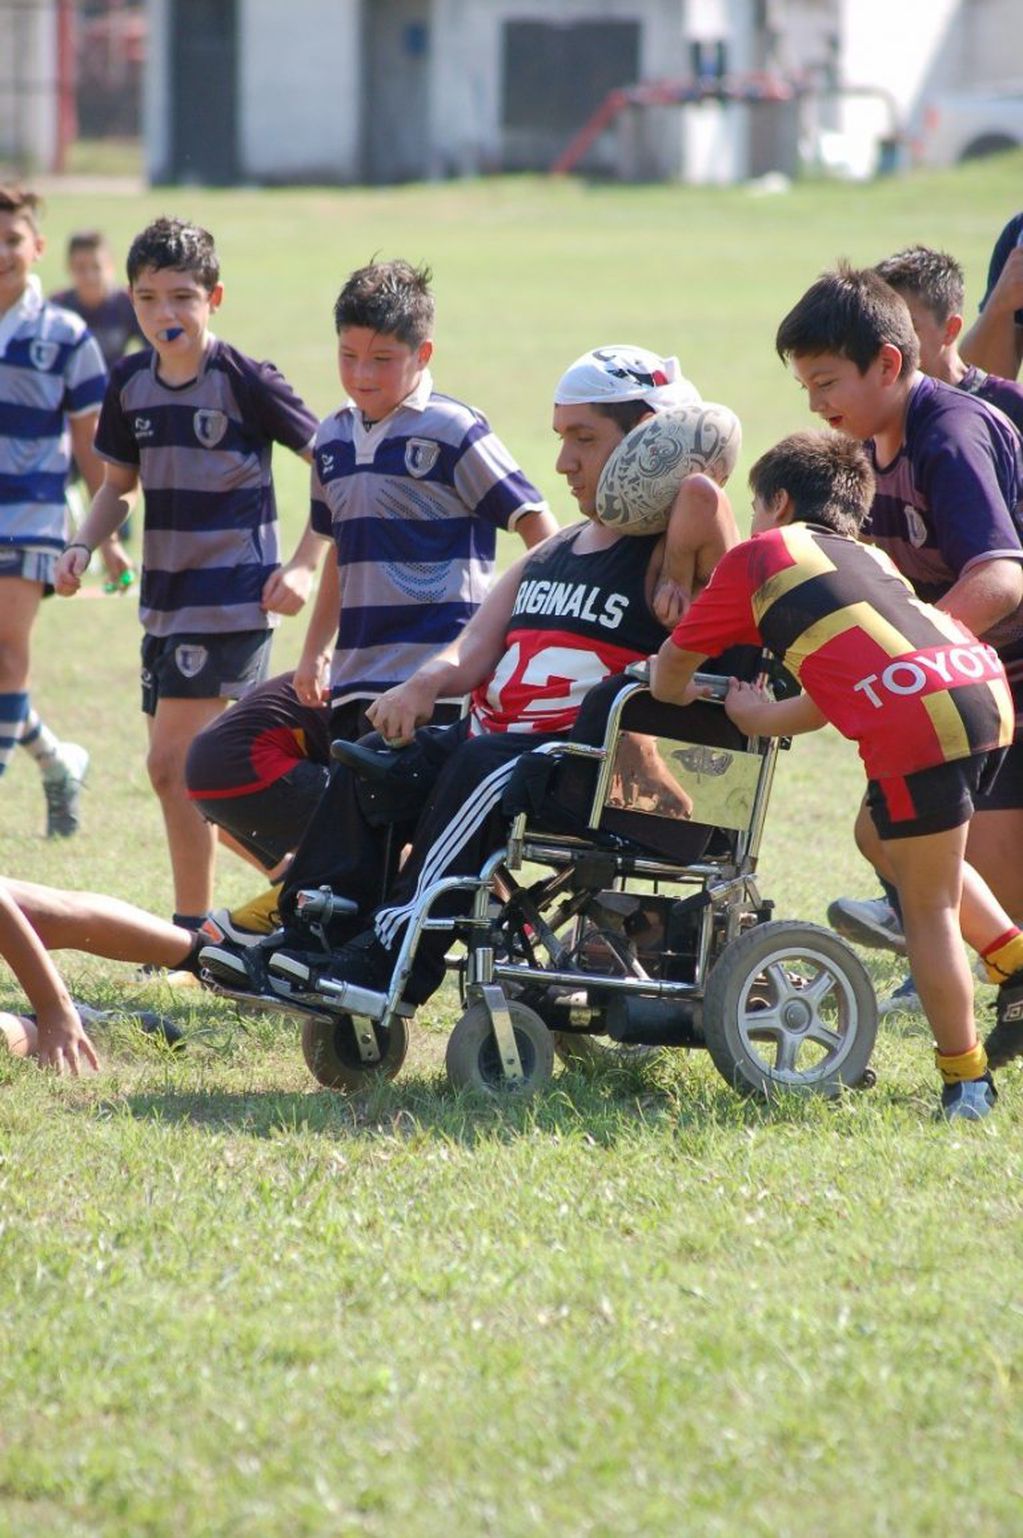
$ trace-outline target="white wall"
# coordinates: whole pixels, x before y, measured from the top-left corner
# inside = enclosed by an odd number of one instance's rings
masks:
[[[244,0],[240,9],[239,132],[242,174],[257,180],[305,179],[344,182],[356,180],[360,171],[361,34],[359,0],[332,0],[328,6],[320,0]]]
[[[1023,77],[1023,6],[1019,0],[963,0],[963,37],[960,55],[962,78],[956,81],[957,85],[986,85],[1004,81],[1018,83]]]
[[[936,69],[944,73],[949,66],[945,44],[963,8],[963,0],[847,0],[842,0],[842,78],[844,84],[881,85],[891,92],[903,112],[909,110]]]
[[[498,164],[501,152],[501,35],[503,24],[512,21],[551,21],[553,9],[563,22],[624,20],[642,23],[640,71],[644,80],[683,74],[687,67],[682,24],[684,0],[562,0],[553,8],[538,0],[435,0],[431,62],[431,137],[438,173],[452,170],[469,173]]]
[[[143,86],[143,129],[147,178],[152,182],[157,183],[167,180],[171,150],[170,89],[170,66],[171,50],[169,10],[166,0],[147,0],[148,38]]]
[[[8,159],[30,171],[53,169],[57,150],[57,74],[56,11],[54,0],[29,0],[13,11],[0,8],[0,159]]]
[[[684,108],[681,113],[682,153],[681,176],[688,183],[725,184],[744,179],[748,175],[749,155],[749,110],[740,103],[708,103]],[[752,9],[748,0],[688,0],[685,20],[687,40],[711,43],[723,38],[727,44],[727,67],[729,73],[741,74],[751,69],[754,63]]]
[[[241,175],[256,181],[295,180],[353,181],[359,175],[360,55],[360,0],[244,0],[239,7],[239,154]],[[148,176],[154,181],[166,180],[171,153],[171,62],[170,7],[166,0],[148,0],[149,43],[144,94],[144,127]]]

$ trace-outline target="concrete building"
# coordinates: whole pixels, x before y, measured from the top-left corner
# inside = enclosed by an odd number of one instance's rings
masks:
[[[62,101],[60,5],[54,0],[0,0],[0,162],[28,172],[53,169],[59,158]]]
[[[922,111],[929,91],[1023,75],[1020,0],[149,0],[150,35],[145,128],[149,172],[154,181],[389,182],[501,171],[547,169],[612,89],[645,81],[782,72],[809,92],[789,109],[728,101],[628,109],[593,140],[580,166],[589,173],[731,182],[774,167],[792,170],[808,142],[859,145],[871,160],[880,144]],[[869,88],[862,96],[839,93],[846,86]]]

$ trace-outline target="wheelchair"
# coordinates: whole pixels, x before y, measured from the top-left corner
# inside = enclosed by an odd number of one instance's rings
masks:
[[[325,1087],[355,1091],[397,1074],[407,1054],[412,1009],[402,998],[422,935],[439,929],[450,936],[447,965],[457,974],[462,1011],[447,1040],[446,1065],[451,1085],[496,1096],[531,1094],[550,1080],[557,1057],[577,1067],[642,1059],[668,1048],[705,1049],[727,1083],[742,1094],[767,1098],[780,1091],[836,1096],[847,1088],[874,1082],[869,1063],[877,1031],[876,999],[870,977],[852,949],[829,929],[797,921],[776,921],[756,882],[756,866],[781,742],[743,738],[722,708],[728,678],[698,674],[711,696],[685,708],[654,702],[643,676],[619,677],[593,691],[601,734],[541,746],[520,758],[505,803],[512,816],[509,837],[475,875],[442,878],[428,889],[408,925],[387,994],[322,977],[311,993],[266,1002],[301,1019],[303,1055],[313,1075]],[[320,934],[345,901],[325,888],[299,894],[300,918]],[[360,773],[387,777],[367,747],[340,742],[333,753]]]

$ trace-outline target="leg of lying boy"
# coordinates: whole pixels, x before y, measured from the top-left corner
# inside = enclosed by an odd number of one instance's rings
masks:
[[[104,894],[66,890],[4,878],[0,890],[21,914],[46,950],[76,949],[115,960],[148,964],[169,970],[195,970],[197,951],[208,939],[161,919],[130,904]]]

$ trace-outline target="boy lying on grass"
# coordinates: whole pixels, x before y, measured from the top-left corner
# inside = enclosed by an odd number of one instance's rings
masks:
[[[885,875],[900,893],[910,965],[937,1045],[936,1062],[943,1081],[940,1113],[947,1119],[977,1120],[991,1111],[996,1095],[974,1020],[972,979],[960,934],[982,954],[993,982],[1023,966],[1023,937],[963,855],[975,798],[989,787],[1013,738],[1014,714],[1005,674],[997,654],[951,616],[920,601],[883,552],[859,543],[855,537],[871,507],[874,476],[860,444],[838,433],[802,432],[785,439],[752,466],[753,537],[725,553],[706,587],[653,660],[652,689],[657,698],[685,703],[695,695],[690,680],[703,661],[737,643],[762,643],[781,659],[806,692],[777,702],[753,686],[732,680],[725,709],[747,735],[789,735],[831,724],[858,744],[868,778],[867,804],[881,843]]]

